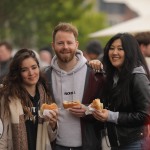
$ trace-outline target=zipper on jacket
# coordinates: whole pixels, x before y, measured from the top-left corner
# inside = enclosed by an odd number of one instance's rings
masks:
[[[114,126],[116,134],[117,142],[118,146],[120,146],[120,142],[118,136],[117,128],[118,127]],[[114,113],[115,111],[115,106],[114,108]]]
[[[117,140],[117,145],[120,146],[120,142],[118,136],[117,128],[118,127],[114,126],[115,131]],[[106,109],[109,109],[111,104],[112,103],[108,102],[107,103]],[[115,109],[114,107],[114,111],[115,113]]]
[[[115,130],[117,139],[117,143],[119,147],[120,146],[120,142],[118,136],[118,134],[116,126],[115,125]]]

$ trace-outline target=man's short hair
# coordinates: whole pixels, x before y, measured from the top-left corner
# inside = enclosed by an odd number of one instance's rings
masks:
[[[0,42],[0,46],[4,46],[10,51],[12,51],[12,47],[11,44],[7,43],[9,42],[4,41],[2,42]]]
[[[137,33],[135,36],[135,37],[139,44],[140,46],[142,44],[148,46],[146,45],[150,44],[150,32],[139,32],[141,33]]]
[[[76,40],[77,40],[78,34],[78,29],[76,27],[69,23],[61,22],[63,23],[60,23],[54,28],[52,36],[53,37],[53,41],[55,41],[55,36],[58,31],[70,32],[74,34]]]

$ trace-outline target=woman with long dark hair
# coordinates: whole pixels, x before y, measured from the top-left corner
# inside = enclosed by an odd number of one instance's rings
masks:
[[[51,111],[51,117],[43,118],[39,117],[40,106],[44,103],[48,103],[48,104],[52,103],[51,97],[47,89],[46,83],[40,72],[39,63],[36,57],[34,51],[26,49],[20,49],[15,55],[10,65],[10,69],[8,74],[3,82],[3,86],[0,90],[0,117],[3,124],[4,130],[0,138],[0,149],[3,150],[50,150],[51,148],[50,142],[55,138],[56,133],[57,111]]]
[[[150,83],[149,81],[150,77],[147,65],[141,52],[139,46],[137,42],[133,36],[127,33],[119,33],[112,37],[105,46],[104,51],[103,63],[106,74],[106,82],[104,90],[104,94],[102,99],[104,103],[105,107],[102,112],[96,110],[93,114],[96,119],[106,123],[106,126],[110,143],[112,150],[142,150],[143,148],[144,141],[147,135],[147,125],[150,118]]]

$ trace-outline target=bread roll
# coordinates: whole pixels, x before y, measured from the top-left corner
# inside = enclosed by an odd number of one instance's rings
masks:
[[[57,107],[56,103],[53,103],[49,105],[49,104],[44,103],[43,105],[42,103],[41,110],[42,112],[44,109],[53,110],[58,109],[58,105]]]
[[[100,99],[96,99],[92,101],[94,102],[91,103],[91,107],[101,111],[103,108],[103,103],[100,102]]]
[[[63,101],[63,106],[65,109],[72,108],[74,106],[80,106],[81,105],[80,101],[76,100],[77,101]]]

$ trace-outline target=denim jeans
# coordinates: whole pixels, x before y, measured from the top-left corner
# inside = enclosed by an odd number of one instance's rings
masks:
[[[112,150],[150,150],[148,149],[143,149],[144,143],[145,143],[145,139],[141,139],[141,140],[136,141],[124,146],[121,146],[116,148],[114,147],[110,149]]]

